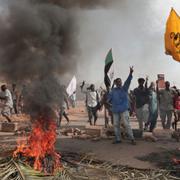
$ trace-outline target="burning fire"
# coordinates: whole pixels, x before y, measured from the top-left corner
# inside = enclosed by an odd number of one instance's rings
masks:
[[[32,131],[29,137],[28,137],[26,141],[27,142],[23,141],[18,142],[18,145],[16,150],[14,151],[13,156],[16,157],[21,154],[23,157],[32,158],[34,159],[34,165],[33,165],[35,170],[43,171],[46,173],[52,173],[56,170],[61,167],[60,161],[60,157],[61,157],[57,152],[56,154],[55,149],[54,145],[56,140],[56,123],[52,120],[48,120],[49,125],[43,118],[40,119],[34,123]],[[52,163],[53,161],[53,165],[51,165],[51,169],[52,170],[48,170],[47,166]],[[50,163],[49,163],[48,158],[49,156],[51,161]]]

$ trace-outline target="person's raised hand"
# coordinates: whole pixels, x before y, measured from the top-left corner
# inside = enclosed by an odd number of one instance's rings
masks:
[[[130,66],[130,73],[131,75],[134,71],[134,67],[132,66]]]

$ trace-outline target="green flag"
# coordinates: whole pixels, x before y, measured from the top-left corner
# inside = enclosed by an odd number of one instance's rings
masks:
[[[112,53],[112,49],[110,49],[107,55],[105,60],[104,75],[104,82],[106,87],[110,87],[111,85],[111,81],[114,75],[114,70],[112,69],[113,59]]]

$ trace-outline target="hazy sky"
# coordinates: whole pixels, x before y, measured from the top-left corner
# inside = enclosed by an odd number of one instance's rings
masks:
[[[180,15],[180,0],[125,0],[113,1],[112,5],[107,8],[102,8],[85,10],[81,10],[79,13],[78,23],[79,27],[79,35],[78,35],[80,50],[81,48],[80,61],[78,68],[78,71],[76,75],[79,81],[84,80],[90,83],[103,83],[103,79],[104,59],[109,49],[112,48],[113,50],[115,73],[115,77],[120,77],[125,80],[129,72],[129,66],[134,65],[134,77],[131,88],[137,85],[137,78],[149,75],[149,80],[156,80],[157,74],[160,73],[164,73],[166,80],[170,81],[172,85],[177,84],[180,88],[180,63],[173,60],[171,56],[165,55],[164,42],[165,25],[172,6]]]
[[[112,3],[107,7],[107,6],[98,7],[94,9],[76,9],[77,15],[77,34],[76,32],[78,40],[77,45],[80,49],[79,58],[77,59],[78,63],[78,68],[75,74],[79,82],[85,80],[89,83],[98,83],[99,85],[103,85],[104,71],[104,66],[105,56],[111,47],[113,51],[115,74],[115,77],[120,77],[124,80],[126,79],[129,72],[129,66],[134,65],[134,78],[132,82],[131,88],[137,86],[137,77],[144,77],[148,75],[150,80],[156,80],[158,73],[164,73],[166,80],[170,81],[173,86],[175,84],[180,87],[180,63],[173,60],[171,56],[165,55],[164,42],[164,37],[166,21],[169,15],[172,6],[180,15],[180,0],[111,0]],[[65,82],[68,83],[73,75],[70,71],[70,75],[65,75]],[[0,0],[0,3],[7,2],[3,0]],[[1,5],[0,10],[2,10]]]

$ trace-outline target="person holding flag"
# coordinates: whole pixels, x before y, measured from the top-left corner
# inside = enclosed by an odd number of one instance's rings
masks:
[[[106,129],[109,123],[109,119],[111,119],[111,123],[113,126],[113,117],[111,107],[112,109],[111,105],[112,106],[108,101],[108,95],[111,88],[111,83],[114,77],[113,59],[113,58],[112,54],[112,50],[111,48],[106,56],[105,60],[104,75],[104,83],[106,87],[106,90],[104,90],[102,99],[101,102],[103,106],[104,104],[104,111],[105,125]]]

